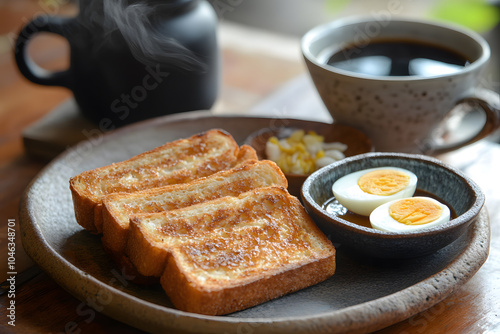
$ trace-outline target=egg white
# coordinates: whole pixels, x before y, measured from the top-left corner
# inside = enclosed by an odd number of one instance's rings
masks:
[[[374,209],[383,204],[394,200],[408,197],[412,197],[416,189],[418,178],[414,173],[405,169],[394,167],[382,167],[363,170],[346,175],[337,180],[332,187],[332,192],[339,203],[349,210],[357,214],[365,216],[369,216]],[[385,196],[370,194],[363,191],[358,184],[358,179],[363,175],[370,172],[378,170],[386,170],[384,169],[396,170],[407,174],[410,178],[409,184],[403,189],[397,193],[391,195]]]
[[[370,222],[373,228],[383,231],[390,232],[405,232],[425,229],[445,223],[450,220],[450,209],[445,205],[434,199],[427,197],[413,197],[416,198],[424,198],[433,202],[440,206],[442,209],[442,213],[440,217],[432,222],[426,224],[418,225],[407,225],[399,222],[392,218],[389,213],[389,207],[394,203],[398,201],[399,199],[386,203],[378,207],[371,213],[370,218]]]

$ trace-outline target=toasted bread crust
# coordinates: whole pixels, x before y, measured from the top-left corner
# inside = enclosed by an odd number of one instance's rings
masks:
[[[287,187],[287,180],[281,170],[274,162],[267,160],[262,161],[248,160],[234,168],[216,173],[204,178],[192,181],[188,183],[172,185],[150,189],[130,194],[118,193],[105,196],[103,200],[103,208],[102,217],[104,222],[102,242],[110,250],[116,253],[124,253],[128,234],[130,216],[134,214],[158,212],[180,208],[226,196],[235,196],[255,188],[271,186]]]
[[[176,308],[184,311],[208,315],[224,315],[248,308],[319,283],[327,279],[335,273],[336,265],[334,260],[335,252],[329,257],[311,262],[299,267],[268,276],[244,285],[211,290],[201,290],[194,284],[186,279],[186,274],[176,262],[175,255],[167,257],[167,263],[164,273],[160,279],[161,285]]]
[[[138,216],[130,219],[132,223],[130,226],[129,234],[126,247],[126,255],[140,274],[144,276],[149,276],[160,277],[164,270],[164,268],[170,249],[159,247],[154,240],[150,240],[144,236]]]
[[[81,226],[93,233],[97,234],[102,232],[101,208],[96,208],[101,202],[104,195],[117,192],[133,192],[150,188],[173,184],[188,182],[198,178],[207,176],[221,170],[229,169],[237,163],[239,155],[239,147],[230,135],[220,130],[210,130],[186,139],[179,139],[135,156],[128,160],[84,172],[70,179],[70,189],[72,193],[76,219]]]
[[[270,187],[252,190],[237,197],[226,197],[167,212],[136,215],[131,221],[127,252],[132,262],[142,275],[161,276],[162,285],[176,307],[182,310],[206,314],[222,314],[231,313],[322,281],[335,272],[335,249],[306,213],[298,200],[282,188]]]
[[[219,130],[211,130],[204,133],[169,143],[125,161],[82,173],[69,181],[78,223],[92,233],[103,233],[102,241],[105,250],[133,282],[141,284],[161,283],[164,290],[178,309],[208,315],[221,315],[235,312],[323,281],[335,273],[335,248],[309,217],[298,199],[287,192],[287,180],[279,167],[271,161],[258,161],[255,150],[245,144],[240,149],[231,136]]]
[[[128,257],[123,254],[117,254],[108,250],[105,246],[103,246],[104,250],[110,257],[112,259],[116,266],[123,275],[127,277],[127,280],[133,283],[141,285],[153,285],[159,283],[158,277],[141,275],[137,270]]]
[[[242,145],[238,153],[237,159],[233,167],[237,167],[251,160],[259,160],[259,159],[256,152],[254,148],[248,145]]]
[[[74,207],[75,217],[79,225],[80,225],[87,230],[92,233],[97,234],[98,231],[94,223],[94,216],[95,208],[98,202],[89,197],[85,196],[82,191],[79,187],[75,187],[71,181],[70,184],[70,188],[72,196]]]

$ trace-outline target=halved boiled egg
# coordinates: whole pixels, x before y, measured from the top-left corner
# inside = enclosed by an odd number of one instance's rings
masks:
[[[337,180],[332,187],[333,194],[339,203],[349,210],[360,215],[369,216],[372,211],[379,206],[390,201],[413,196],[416,189],[418,179],[414,173],[405,169],[394,167],[382,167],[363,170],[346,175]]]
[[[434,199],[427,197],[412,197],[408,198],[395,200],[384,204],[376,208],[370,215],[370,222],[373,228],[384,231],[393,232],[402,232],[418,230],[442,224],[450,220],[450,209],[445,205]]]

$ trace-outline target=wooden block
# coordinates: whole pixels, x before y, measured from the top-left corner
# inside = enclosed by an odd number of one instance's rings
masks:
[[[87,138],[85,134],[98,127],[86,119],[81,114],[77,105],[72,97],[62,103],[40,120],[27,128],[23,132],[23,140],[26,152],[28,155],[50,160],[68,148]]]

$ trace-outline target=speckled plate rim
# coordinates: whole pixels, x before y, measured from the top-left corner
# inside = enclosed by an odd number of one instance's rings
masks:
[[[271,319],[257,318],[252,319],[220,316],[207,316],[180,311],[145,301],[104,283],[75,266],[57,252],[44,236],[40,227],[32,196],[38,191],[45,175],[57,167],[57,162],[66,158],[69,152],[65,152],[48,164],[32,181],[24,193],[20,205],[20,225],[23,244],[27,254],[50,276],[61,286],[80,300],[84,302],[97,296],[104,296],[106,301],[101,312],[117,320],[150,332],[163,332],[167,330],[185,333],[238,333],[242,332],[279,333],[295,332],[336,333],[347,332],[364,333],[374,331],[404,320],[431,307],[451,294],[470,279],[486,260],[489,251],[490,233],[488,214],[485,207],[475,223],[471,225],[468,235],[468,244],[443,270],[412,286],[387,296],[338,310],[305,317],[279,317]],[[107,141],[132,131],[143,131],[172,122],[201,121],[211,118],[223,123],[227,120],[244,120],[238,116],[213,116],[210,112],[203,111],[167,116],[142,122],[113,132],[104,136]]]

